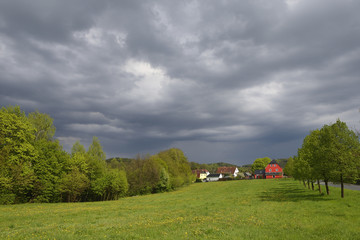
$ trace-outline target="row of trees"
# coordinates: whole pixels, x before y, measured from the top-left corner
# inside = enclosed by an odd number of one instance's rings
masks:
[[[344,182],[354,182],[359,179],[360,165],[360,145],[358,136],[351,130],[347,126],[344,122],[338,120],[333,125],[325,125],[319,130],[311,131],[309,135],[305,137],[302,146],[298,151],[298,155],[293,158],[290,158],[285,168],[285,172],[296,179],[301,180],[305,183],[307,181],[309,188],[311,183],[313,190],[314,188],[314,181],[318,183],[319,192],[321,193],[320,180],[324,180],[327,194],[329,194],[328,182],[337,182],[341,184],[341,197],[344,198]]]
[[[36,111],[27,115],[17,106],[11,106],[0,109],[0,204],[32,202],[88,201],[111,200],[124,196],[167,191],[189,183],[193,180],[189,164],[181,149],[171,149],[152,156],[141,157],[124,162],[113,159],[106,162],[106,155],[98,139],[95,137],[87,150],[77,141],[73,146],[70,154],[63,150],[58,140],[54,139],[55,129],[52,118],[46,114]]]

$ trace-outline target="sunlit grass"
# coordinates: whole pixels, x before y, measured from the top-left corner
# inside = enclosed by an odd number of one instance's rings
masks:
[[[227,239],[360,239],[360,208],[358,202],[360,198],[360,192],[347,190],[345,199],[341,199],[339,189],[331,188],[332,195],[328,196],[304,188],[300,183],[290,180],[252,180],[250,181],[239,181],[204,183],[194,184],[174,192],[159,194],[126,198],[117,201],[84,203],[36,204],[28,204],[8,206],[0,206],[0,239],[177,239],[214,239],[218,238]]]

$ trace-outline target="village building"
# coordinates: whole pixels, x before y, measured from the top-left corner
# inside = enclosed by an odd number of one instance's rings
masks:
[[[280,166],[276,161],[277,160],[272,160],[267,166],[265,169],[265,173],[266,179],[277,178],[283,178],[283,170]]]
[[[283,170],[280,166],[276,161],[277,160],[272,160],[266,167],[265,169],[257,170],[254,171],[254,178],[257,179],[264,179],[279,178],[283,178]]]
[[[257,179],[265,179],[265,169],[260,169],[262,170],[255,170],[254,173],[254,178]]]
[[[195,174],[197,179],[202,179],[200,180],[206,179],[206,177],[211,173],[206,169],[195,169],[197,170],[192,170],[192,173]]]
[[[226,176],[230,176],[235,177],[238,175],[239,171],[237,167],[219,167],[216,172],[217,174],[221,174],[220,173]]]
[[[206,181],[209,182],[215,181],[219,181],[219,179],[223,178],[223,174],[219,173],[220,174],[215,173],[214,174],[210,174],[206,177]]]

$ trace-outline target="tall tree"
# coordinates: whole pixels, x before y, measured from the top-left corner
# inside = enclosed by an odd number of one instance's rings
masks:
[[[47,141],[46,139],[43,139],[36,141],[35,146],[38,152],[38,156],[32,163],[32,167],[37,177],[37,179],[34,188],[34,201],[39,202],[57,202],[61,201],[60,182],[62,176],[70,164],[70,158],[69,154],[64,151],[58,140],[52,141]]]
[[[90,181],[90,184],[91,188],[87,191],[86,198],[88,200],[98,200],[98,194],[96,193],[96,189],[100,188],[96,185],[98,184],[102,184],[102,182],[98,179],[102,179],[106,173],[106,155],[102,148],[102,147],[98,138],[94,136],[93,139],[92,143],[90,145],[86,155],[87,156],[88,164],[88,177]]]
[[[330,173],[331,169],[329,169],[331,163],[325,158],[323,158],[323,149],[320,143],[320,130],[315,130],[310,132],[310,134],[304,138],[303,144],[301,149],[299,149],[298,154],[303,160],[307,162],[308,166],[308,171],[307,175],[313,186],[313,180],[317,180],[319,192],[321,193],[320,179],[324,180],[326,187],[328,195],[329,193],[328,182],[330,178]]]
[[[290,157],[287,162],[284,168],[284,173],[288,176],[293,176],[294,166],[294,161],[293,157]]]
[[[72,156],[76,154],[77,153],[85,154],[86,152],[86,150],[84,146],[78,141],[76,141],[73,145],[71,150],[71,154]]]
[[[32,162],[37,158],[38,154],[33,145],[34,141],[34,132],[35,130],[23,111],[22,112],[19,106],[10,106],[6,108],[4,106],[0,111],[0,131],[1,139],[0,146],[1,150],[6,156],[2,156],[1,168],[4,170],[0,171],[2,180],[5,184],[8,190],[10,186],[6,183],[10,182],[11,185],[9,194],[14,194],[15,196],[14,202],[26,202],[33,198],[32,194],[33,192],[34,184],[36,180],[36,176],[32,167]]]
[[[328,138],[327,145],[326,149],[328,153],[332,158],[334,168],[332,170],[332,181],[340,182],[341,186],[341,197],[344,197],[344,179],[352,180],[356,179],[358,175],[357,169],[360,164],[359,156],[360,150],[360,146],[359,139],[353,131],[349,130],[346,124],[338,119],[335,123],[329,126],[325,125],[323,129],[324,135]]]
[[[29,120],[32,124],[35,130],[35,140],[39,140],[43,139],[48,140],[52,140],[55,133],[56,128],[53,125],[53,120],[48,114],[42,113],[41,114],[38,110],[36,111],[28,114],[28,118]]]
[[[158,156],[165,162],[168,167],[168,171],[170,176],[171,187],[176,188],[190,183],[195,180],[196,176],[193,175],[188,161],[182,150],[176,148],[172,148],[167,150],[166,150],[159,153]]]

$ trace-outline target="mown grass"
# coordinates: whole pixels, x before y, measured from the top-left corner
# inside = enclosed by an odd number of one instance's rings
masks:
[[[320,195],[315,191],[307,190],[297,181],[281,179],[283,180],[257,180],[204,183],[194,184],[174,192],[159,194],[126,198],[116,201],[105,202],[45,204],[28,204],[8,206],[0,206],[0,239],[220,239],[360,239],[360,208],[358,203],[360,199],[360,192],[345,190],[345,199],[341,199],[339,189],[331,188],[331,196]]]

